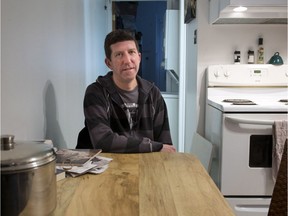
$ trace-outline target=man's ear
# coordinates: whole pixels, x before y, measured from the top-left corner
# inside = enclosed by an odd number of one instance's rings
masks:
[[[105,58],[105,64],[106,64],[108,68],[112,70],[111,65],[111,61],[107,58]]]

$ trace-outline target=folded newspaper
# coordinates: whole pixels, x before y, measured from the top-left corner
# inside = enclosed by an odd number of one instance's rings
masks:
[[[74,177],[85,174],[86,173],[99,174],[103,172],[107,169],[109,164],[112,160],[112,158],[105,157],[97,155],[102,151],[98,149],[84,149],[86,150],[80,149],[62,149],[57,151],[56,152],[57,157],[56,162],[56,168],[61,169],[67,171],[65,172],[73,177]]]

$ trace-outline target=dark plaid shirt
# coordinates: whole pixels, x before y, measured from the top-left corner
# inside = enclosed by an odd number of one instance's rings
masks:
[[[138,88],[139,92],[137,118],[136,123],[131,130],[125,111],[122,107],[123,101],[118,93],[112,78],[112,72],[109,72],[107,75],[98,77],[96,81],[87,87],[84,100],[84,107],[85,123],[88,128],[92,144],[93,144],[94,148],[100,148],[104,152],[124,152],[129,153],[158,151],[162,150],[163,144],[172,144],[171,136],[170,134],[167,109],[165,102],[158,88],[153,84],[137,76]]]

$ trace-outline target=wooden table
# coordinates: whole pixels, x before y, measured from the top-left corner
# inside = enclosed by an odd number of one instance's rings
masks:
[[[109,164],[109,168],[103,173],[99,175],[86,174],[82,176],[74,178],[67,178],[57,182],[57,206],[54,212],[56,216],[64,215],[71,216],[75,215],[79,216],[96,215],[143,216],[203,216],[218,216],[234,215],[228,204],[198,159],[191,154],[183,153],[159,153],[133,154],[100,154],[103,156],[110,157],[114,160]]]

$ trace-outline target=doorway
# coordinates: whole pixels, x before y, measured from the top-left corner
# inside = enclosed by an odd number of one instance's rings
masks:
[[[184,148],[185,112],[185,82],[184,66],[185,64],[185,39],[184,23],[180,22],[181,19],[184,19],[182,15],[184,10],[183,4],[177,0],[157,1],[136,0],[129,3],[138,3],[132,7],[130,12],[134,11],[140,16],[139,8],[143,2],[150,3],[160,2],[166,6],[161,17],[152,19],[150,26],[146,18],[142,18],[142,20],[149,30],[147,34],[151,36],[152,34],[150,30],[155,22],[159,30],[158,36],[155,33],[153,42],[160,39],[160,43],[158,51],[162,53],[160,54],[154,51],[152,57],[156,62],[160,60],[159,67],[163,70],[159,70],[159,73],[156,72],[147,74],[143,74],[147,69],[144,67],[148,64],[143,60],[147,55],[148,60],[150,59],[148,53],[144,58],[143,48],[146,48],[144,36],[141,37],[142,53],[142,67],[141,76],[146,79],[154,83],[158,86],[167,105],[171,135],[172,135],[173,145],[175,145],[178,151],[184,152]],[[107,18],[108,32],[116,28],[116,12],[115,4],[118,3],[128,2],[129,1],[117,0],[105,0],[106,4]],[[146,15],[155,7],[150,5],[141,11]],[[153,17],[157,12],[154,11],[152,15],[147,18]],[[138,29],[138,23],[136,27],[137,31],[143,31]],[[137,24],[132,22],[132,26]],[[132,17],[127,16],[133,21]],[[148,66],[154,65],[149,63]],[[183,41],[179,39],[183,37]],[[182,78],[179,74],[183,74]],[[138,9],[135,11],[135,7]],[[161,28],[158,26],[162,25]]]
[[[125,29],[131,32],[135,37],[137,39],[142,57],[139,73],[138,73],[141,77],[154,83],[162,92],[166,92],[166,71],[164,67],[164,43],[165,21],[165,15],[167,7],[167,1],[124,1],[116,2],[112,2],[112,11],[114,19],[112,25],[113,29]]]

